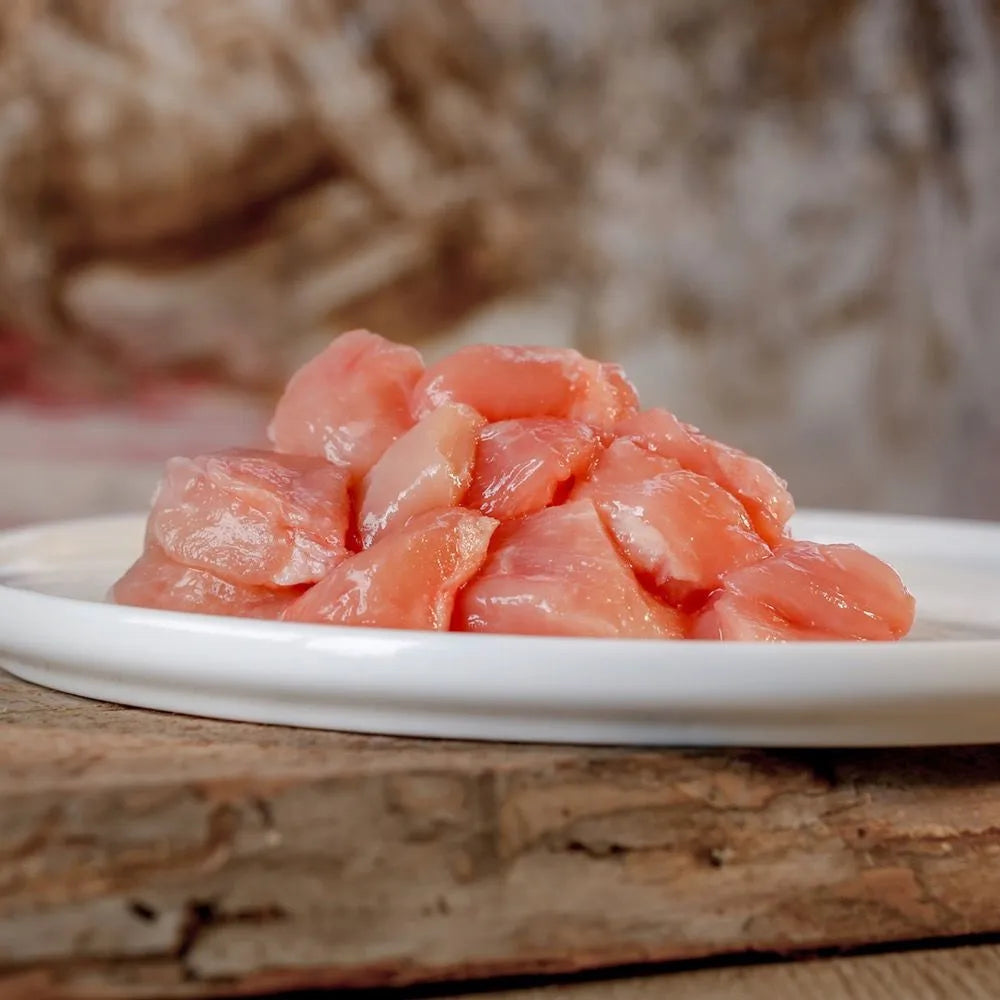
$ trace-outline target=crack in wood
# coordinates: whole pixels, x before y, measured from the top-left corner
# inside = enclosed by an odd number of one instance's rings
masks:
[[[283,922],[291,918],[289,911],[281,905],[276,903],[245,907],[234,910],[225,910],[213,899],[192,899],[185,904],[182,928],[174,955],[187,968],[186,960],[201,939],[212,929],[229,925],[244,924],[257,926]],[[194,970],[189,970],[191,976],[198,975]]]
[[[156,908],[140,900],[136,899],[130,901],[128,905],[131,912],[139,919],[143,921],[152,922],[158,919],[159,914]]]

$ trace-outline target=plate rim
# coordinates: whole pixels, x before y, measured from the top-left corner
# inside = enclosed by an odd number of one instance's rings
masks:
[[[127,613],[130,620],[156,628],[173,630],[192,621],[211,623],[218,629],[266,633],[277,627],[290,635],[294,631],[303,637],[334,634],[357,637],[358,627],[264,620],[126,606],[78,597],[48,594],[13,585],[3,578],[7,548],[53,531],[107,527],[137,530],[143,526],[148,515],[143,511],[38,522],[0,530],[0,598],[11,599],[10,594],[28,595],[30,599],[56,611],[74,606],[89,607],[94,614],[115,618]],[[888,530],[934,526],[939,536],[974,536],[991,533],[1000,551],[1000,522],[983,520],[806,508],[795,512],[792,523],[842,523],[862,534],[879,526]],[[571,644],[589,648],[596,644],[626,643],[633,647],[663,648],[664,643],[671,643],[671,649],[701,647],[701,642],[629,638],[480,634],[366,627],[363,634],[385,638],[406,636],[425,642],[491,642]],[[910,650],[925,645],[941,650],[952,646],[964,649],[974,645],[1000,649],[1000,636],[993,638],[957,639],[908,638],[903,642],[865,642],[846,640],[820,640],[797,643],[768,643],[728,640],[724,646],[744,650],[765,647],[769,649],[868,648],[884,650],[900,647]],[[4,639],[0,632],[0,651]]]
[[[659,640],[444,633],[277,622],[127,607],[31,590],[0,582],[0,665],[23,679],[69,693],[142,707],[236,720],[399,735],[541,743],[800,746],[925,745],[961,742],[965,717],[976,716],[979,732],[1000,743],[1000,638],[916,639],[903,642],[714,643]],[[973,544],[987,536],[1000,566],[1000,523],[841,511],[803,510],[797,519],[804,529],[836,534],[935,527]],[[11,564],[10,553],[52,533],[128,530],[139,538],[144,512],[44,522],[0,531],[0,573]],[[967,715],[934,721],[950,698]],[[897,731],[937,733],[938,738],[899,739]],[[293,653],[296,669],[276,672],[275,663]],[[64,626],[40,633],[36,622],[59,618]]]

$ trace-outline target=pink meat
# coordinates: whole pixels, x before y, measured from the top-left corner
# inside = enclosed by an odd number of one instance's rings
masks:
[[[723,572],[768,557],[772,552],[754,530],[742,505],[729,493],[709,479],[681,468],[676,461],[648,452],[627,440],[616,440],[601,456],[589,480],[578,485],[572,497],[591,499],[634,570],[648,580],[664,598],[676,603],[717,587]]]
[[[599,437],[588,425],[579,421],[544,417],[507,420],[487,425],[481,433],[471,484],[464,504],[503,521],[528,514],[551,504],[563,485],[587,474],[600,447]]]
[[[582,420],[604,432],[637,410],[637,394],[618,366],[602,364],[585,358],[574,350],[539,347],[520,347],[480,344],[463,348],[429,368],[417,385],[414,394],[414,411],[419,417],[445,402],[460,402],[473,407],[490,422],[529,417],[556,417]]]
[[[685,617],[646,593],[622,558],[602,524],[593,504],[585,500],[545,509],[520,520],[508,522],[497,533],[493,549],[480,575],[462,591],[456,604],[453,629],[478,632],[601,637],[682,638],[685,630]]]
[[[794,512],[794,504],[786,483],[761,461],[704,435],[695,428],[680,421],[671,413],[662,409],[649,409],[628,418],[615,427],[615,434],[662,456],[676,460],[682,467],[713,480],[740,500],[747,512],[755,529],[769,545],[777,545],[785,536],[785,525]]]
[[[165,610],[252,618],[277,619],[288,606],[305,591],[302,586],[277,589],[233,583],[204,570],[183,566],[173,561],[155,546],[150,546],[113,587],[109,596],[116,604]]]
[[[759,630],[774,631],[774,638],[800,638],[809,633],[814,637],[865,640],[896,640],[907,634],[914,620],[915,602],[891,567],[854,545],[829,545],[798,541],[784,543],[773,557],[753,565],[739,568],[724,576],[724,590],[713,598],[696,623],[695,635],[705,638],[739,638]]]
[[[418,352],[411,347],[395,344],[366,330],[354,330],[337,337],[324,351],[305,364],[292,376],[275,410],[268,434],[278,451],[323,457],[333,464],[346,470],[353,481],[359,479],[371,468],[387,447],[411,426],[410,397],[425,368]]]
[[[172,458],[155,497],[146,535],[178,563],[207,571],[232,582],[252,586],[285,586],[318,581],[347,556],[345,540],[351,514],[345,473],[321,459],[240,449],[194,458]]]
[[[350,557],[284,612],[284,620],[386,628],[447,630],[451,619],[456,593],[478,572],[486,557],[489,542],[497,521],[459,507],[424,514],[378,539],[370,548]]]
[[[219,614],[384,627],[571,636],[740,639],[898,639],[913,622],[914,601],[891,568],[858,548],[791,541],[785,528],[794,509],[786,484],[758,459],[711,439],[664,410],[638,411],[638,396],[620,367],[583,357],[576,350],[480,344],[462,349],[425,371],[418,352],[357,329],[340,336],[291,378],[268,429],[277,451],[236,450],[169,462],[147,524],[146,551],[111,591],[119,603]]]
[[[569,416],[599,430],[605,442],[612,440],[616,424],[639,412],[639,399],[637,391],[620,366],[613,363],[601,363],[584,357],[582,366],[588,381],[587,391],[578,397]]]
[[[768,606],[753,598],[722,590],[712,596],[701,612],[695,616],[690,637],[696,639],[761,642],[808,641],[831,640],[839,636],[819,628],[809,628],[789,622]]]
[[[359,495],[358,534],[366,549],[391,525],[403,525],[409,518],[427,511],[456,505],[462,500],[470,484],[479,434],[485,420],[471,408],[458,404],[446,404],[430,413],[389,447],[365,478]]]

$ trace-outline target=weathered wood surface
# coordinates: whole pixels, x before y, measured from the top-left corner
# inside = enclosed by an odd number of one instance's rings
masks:
[[[573,985],[558,984],[489,994],[492,1000],[709,1000],[905,1000],[995,1000],[1000,994],[1000,947],[992,944],[975,947],[964,947],[762,965],[753,965],[597,981]]]
[[[759,951],[783,953],[1000,930],[1000,749],[818,753],[628,750],[489,745],[364,737],[207,721],[138,711],[47,693],[0,674],[0,995],[38,998],[184,996],[561,971]]]

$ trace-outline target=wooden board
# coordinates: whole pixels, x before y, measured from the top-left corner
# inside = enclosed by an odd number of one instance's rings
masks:
[[[136,997],[249,993],[293,987],[415,982],[584,969],[762,951],[788,953],[1000,930],[1000,749],[860,752],[662,751],[487,745],[366,737],[217,722],[126,709],[45,692],[0,674],[0,994],[45,997]]]
[[[575,984],[557,984],[490,993],[490,1000],[692,1000],[894,1000],[995,1000],[1000,994],[1000,946],[983,945],[802,961],[678,972],[649,976],[632,976]],[[452,1000],[472,1000],[476,993]]]

